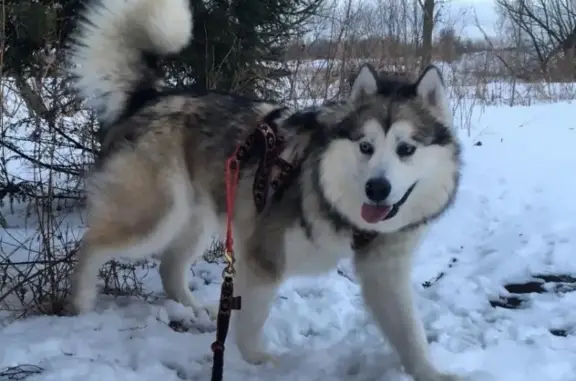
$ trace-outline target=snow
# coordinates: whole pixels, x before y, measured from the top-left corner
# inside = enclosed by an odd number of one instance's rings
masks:
[[[434,360],[441,369],[461,374],[471,381],[574,381],[576,373],[576,292],[551,292],[520,295],[526,302],[518,309],[493,308],[489,302],[513,295],[504,288],[505,284],[528,282],[535,276],[564,274],[576,277],[576,202],[576,179],[573,174],[576,167],[574,103],[533,104],[529,107],[477,106],[468,119],[471,124],[460,130],[465,164],[460,194],[453,209],[436,224],[418,250],[414,271],[414,285],[418,306],[431,342],[430,349]],[[215,325],[204,315],[193,321],[191,311],[173,302],[160,298],[150,303],[134,298],[109,298],[102,296],[96,311],[80,317],[31,316],[0,328],[0,369],[26,364],[41,367],[42,371],[29,377],[30,381],[146,381],[209,380],[211,365],[210,345],[215,337]],[[253,366],[242,361],[230,337],[225,358],[225,380],[236,381],[264,380],[291,381],[305,380],[408,381],[412,379],[403,373],[398,359],[365,311],[349,263],[343,262],[338,270],[321,277],[294,279],[283,285],[264,330],[274,350],[283,354],[278,365]],[[215,265],[201,262],[193,266],[193,291],[205,300],[217,300],[221,270]],[[169,327],[170,319],[189,319],[190,331],[177,332]],[[160,282],[155,274],[150,274],[146,284],[160,294]],[[24,234],[21,227],[2,236]]]

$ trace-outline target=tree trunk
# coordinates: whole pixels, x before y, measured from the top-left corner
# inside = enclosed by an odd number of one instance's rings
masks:
[[[423,0],[423,4],[421,3],[422,8],[423,12],[423,33],[422,38],[423,38],[421,58],[422,60],[421,64],[423,68],[430,64],[432,60],[432,46],[433,38],[434,18],[435,0]]]

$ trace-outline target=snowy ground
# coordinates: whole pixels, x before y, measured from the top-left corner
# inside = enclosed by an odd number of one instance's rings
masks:
[[[527,107],[488,107],[480,118],[473,118],[470,138],[463,132],[465,166],[461,192],[454,209],[437,224],[419,250],[414,275],[419,307],[429,335],[433,357],[441,368],[466,375],[473,381],[576,381],[576,293],[573,281],[544,284],[548,292],[513,295],[503,286],[513,283],[525,283],[534,277],[548,274],[576,276],[576,204],[573,200],[576,190],[575,167],[576,123],[573,104],[552,104]],[[35,317],[0,328],[0,369],[27,363],[44,368],[43,372],[30,377],[29,381],[147,381],[208,380],[211,363],[210,343],[214,340],[214,324],[205,319],[188,332],[179,333],[169,328],[170,317],[186,315],[188,311],[162,299],[153,305],[133,300],[102,300],[96,312],[83,317]],[[409,381],[409,377],[401,372],[398,360],[363,309],[358,287],[345,263],[341,269],[348,277],[333,273],[317,279],[299,279],[285,285],[275,303],[266,331],[274,349],[286,353],[277,367],[248,365],[242,361],[233,345],[228,346],[225,367],[225,380],[326,381]],[[220,271],[207,263],[200,263],[192,269],[197,275],[192,284],[199,296],[216,300]],[[489,301],[499,301],[503,304],[520,304],[516,309],[493,307]],[[441,271],[445,274],[428,288],[423,283],[437,277]]]

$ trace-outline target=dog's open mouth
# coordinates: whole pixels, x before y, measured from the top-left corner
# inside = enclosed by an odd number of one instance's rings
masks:
[[[412,186],[410,186],[401,199],[396,203],[392,205],[375,204],[363,203],[361,210],[361,215],[364,220],[369,223],[376,223],[393,218],[398,212],[400,207],[404,204],[412,192],[416,184],[415,182]]]

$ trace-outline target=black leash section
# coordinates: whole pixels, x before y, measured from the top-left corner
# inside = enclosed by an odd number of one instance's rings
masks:
[[[221,289],[219,308],[217,319],[216,341],[212,344],[211,348],[213,352],[213,364],[211,381],[223,381],[223,371],[224,359],[225,343],[229,328],[232,310],[239,310],[241,307],[241,301],[240,297],[234,297],[233,275],[229,273],[225,273]]]

